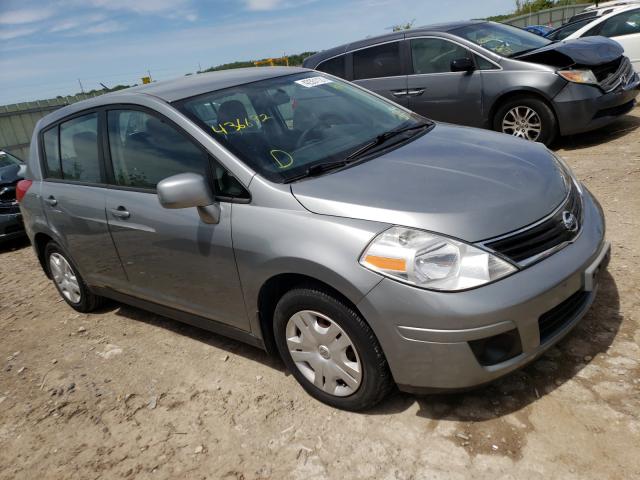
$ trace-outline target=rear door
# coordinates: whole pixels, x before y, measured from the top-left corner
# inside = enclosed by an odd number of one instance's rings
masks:
[[[109,159],[107,169],[112,188],[108,190],[106,200],[107,218],[116,248],[129,279],[126,293],[156,303],[228,324],[245,330],[249,328],[233,251],[231,232],[231,203],[220,201],[221,215],[219,224],[207,224],[200,219],[196,208],[169,210],[161,206],[156,194],[156,185],[160,180],[179,173],[192,172],[201,174],[215,185],[214,190],[219,193],[232,182],[227,173],[211,158],[209,154],[169,120],[152,111],[127,106],[107,111]],[[235,191],[235,196],[244,196]]]
[[[85,280],[91,285],[126,284],[126,278],[110,237],[105,214],[105,179],[103,165],[101,161],[102,149],[98,141],[100,128],[98,111],[82,113],[53,126],[42,133],[41,142],[45,159],[41,191],[43,206],[49,225],[56,234],[63,247],[71,257]]]
[[[409,38],[410,56],[409,62],[410,73],[407,84],[408,108],[426,117],[441,121],[479,127],[483,127],[482,77],[479,69],[468,72],[451,72],[451,61],[463,58],[474,58],[474,54],[466,47],[446,39],[434,37]]]
[[[404,106],[408,106],[407,95],[407,77],[404,68],[405,47],[402,40],[396,40],[356,50],[350,54],[352,60],[353,82],[363,87]]]

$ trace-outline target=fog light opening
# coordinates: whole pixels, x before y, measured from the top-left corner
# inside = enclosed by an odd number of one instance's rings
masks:
[[[522,353],[522,347],[519,333],[516,328],[507,332],[493,336],[468,342],[478,362],[483,366],[491,366],[508,360],[517,356]]]

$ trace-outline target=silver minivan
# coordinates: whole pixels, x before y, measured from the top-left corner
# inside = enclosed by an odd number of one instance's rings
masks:
[[[216,72],[133,88],[70,105],[43,118],[34,131],[26,179],[18,184],[17,193],[26,228],[40,263],[66,302],[77,311],[90,312],[106,298],[124,302],[279,353],[290,372],[311,395],[328,404],[350,410],[366,409],[382,399],[396,384],[403,391],[426,392],[467,388],[488,382],[530,362],[571,330],[594,301],[599,270],[606,265],[609,253],[601,207],[561,160],[543,146],[499,133],[435,123],[362,88],[326,74],[300,68],[275,67]]]

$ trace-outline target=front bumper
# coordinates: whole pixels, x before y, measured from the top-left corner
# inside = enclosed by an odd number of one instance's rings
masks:
[[[553,98],[553,105],[557,116],[561,135],[569,135],[593,130],[604,126],[630,111],[635,105],[635,100],[640,91],[640,78],[634,73],[634,78],[630,79],[625,86],[608,93],[604,93],[598,87],[568,82],[566,86]]]
[[[21,213],[11,213],[9,214],[0,214],[0,242],[6,241],[15,238],[21,237],[25,235],[25,232]]]
[[[604,219],[601,210],[589,193],[585,190],[582,232],[573,243],[544,260],[502,280],[480,288],[462,292],[448,293],[423,290],[388,279],[381,281],[358,305],[359,310],[371,325],[385,353],[394,379],[401,389],[407,391],[431,391],[464,389],[487,383],[532,361],[566,334],[578,323],[593,301],[597,288],[592,279],[600,267],[606,266],[610,247],[604,240]],[[505,361],[489,365],[482,365],[471,346],[474,341],[485,339],[514,330],[519,339],[521,350],[517,355]],[[577,295],[582,300],[572,308],[550,333],[546,331],[541,342],[541,317],[571,302]]]

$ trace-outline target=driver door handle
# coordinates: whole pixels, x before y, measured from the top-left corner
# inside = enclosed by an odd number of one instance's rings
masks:
[[[121,206],[120,206],[116,209],[110,209],[111,214],[115,217],[122,219],[126,219],[130,217],[130,213],[125,207]]]
[[[412,96],[419,96],[423,94],[425,90],[424,88],[422,89],[415,89],[409,90],[407,91],[407,95]]]
[[[58,202],[57,201],[53,195],[50,195],[45,201],[51,206],[53,207],[57,205]]]
[[[404,96],[408,95],[408,91],[405,89],[401,90],[392,90],[391,92],[393,96],[398,97]]]

